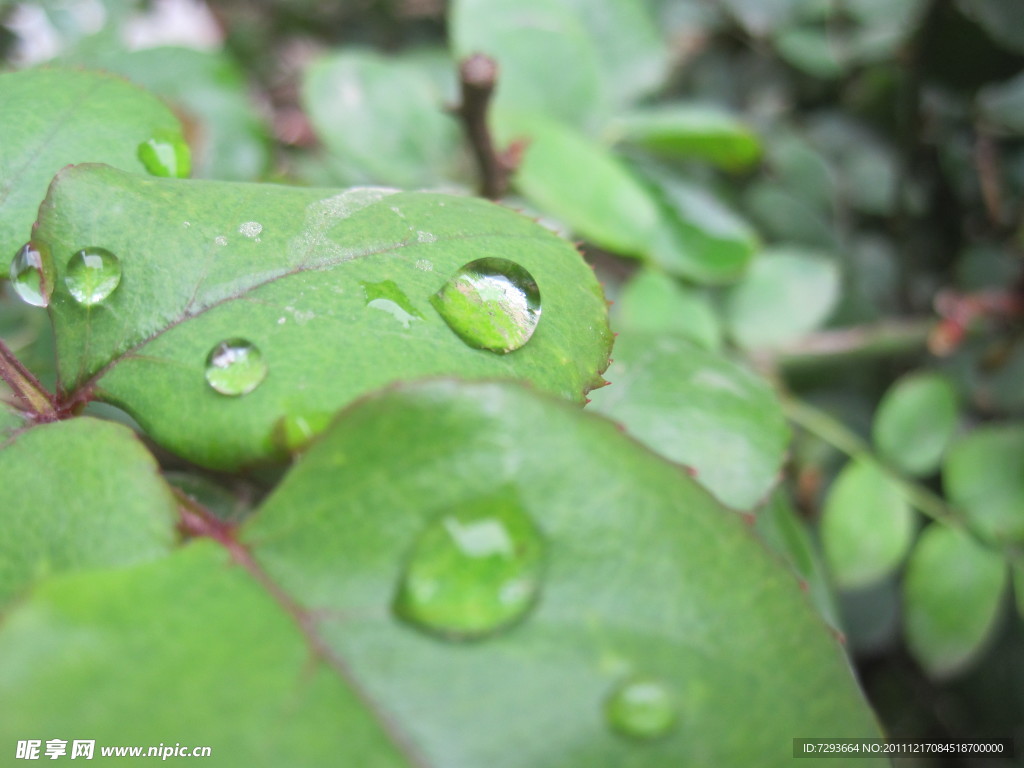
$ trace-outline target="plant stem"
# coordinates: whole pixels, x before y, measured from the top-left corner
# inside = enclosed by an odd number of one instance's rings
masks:
[[[522,149],[521,145],[514,145],[504,152],[497,152],[488,124],[489,106],[497,80],[498,64],[486,55],[476,53],[463,60],[460,65],[461,104],[453,110],[461,120],[480,172],[480,192],[482,196],[495,200],[503,196],[507,189],[510,175],[518,165]]]
[[[899,354],[926,349],[931,332],[938,322],[934,317],[908,320],[884,322],[841,329],[824,331],[807,335],[795,343],[772,352],[769,361],[779,368],[791,369],[833,362],[836,357],[848,358],[871,357]]]
[[[11,389],[16,398],[23,404],[28,412],[38,421],[48,422],[58,420],[58,414],[53,396],[47,391],[33,374],[27,370],[5,343],[0,339],[0,377]]]

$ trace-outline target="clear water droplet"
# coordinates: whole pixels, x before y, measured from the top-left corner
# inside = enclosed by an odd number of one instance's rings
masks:
[[[303,450],[314,437],[324,430],[330,422],[332,414],[328,412],[308,412],[310,413],[287,414],[278,419],[274,431],[274,441],[279,448],[290,454],[295,454]]]
[[[244,236],[250,238],[255,238],[258,240],[257,236],[262,232],[263,228],[262,224],[254,221],[242,223],[238,228],[238,232]]]
[[[150,174],[158,177],[187,178],[191,170],[191,155],[189,147],[182,137],[169,132],[162,132],[138,145],[137,153],[138,157]]]
[[[401,578],[393,609],[400,618],[422,629],[449,639],[466,640],[481,638],[507,627],[524,617],[535,603],[541,586],[544,546],[541,535],[514,493],[506,489],[498,494],[475,500],[444,512],[428,524],[417,539]]]
[[[648,740],[663,736],[671,730],[677,721],[678,713],[674,697],[669,689],[659,680],[647,677],[634,677],[625,681],[614,690],[605,703],[605,715],[610,726],[619,733],[634,738]]]
[[[428,232],[422,231],[417,231],[417,241],[420,243],[431,243],[436,241],[437,239],[436,235]]]
[[[210,386],[219,393],[231,396],[243,395],[253,391],[266,377],[268,368],[259,349],[249,341],[239,338],[232,338],[219,342],[210,352],[206,361],[205,377]]]
[[[56,270],[48,245],[39,241],[28,241],[16,254],[12,260],[9,273],[11,282],[16,292],[23,301],[36,307],[45,307],[49,304],[56,278]]]
[[[214,240],[215,244],[222,247],[227,245],[228,241],[225,236],[216,236]]]
[[[453,331],[470,346],[503,354],[519,349],[528,342],[537,326],[541,313],[541,296],[535,280],[527,270],[514,262],[499,258],[483,258],[464,265],[431,300],[432,304]]]
[[[379,282],[361,282],[363,288],[367,306],[376,310],[385,312],[402,324],[403,328],[408,329],[412,321],[422,319],[421,313],[417,311],[411,302],[394,281],[387,280]]]
[[[73,298],[82,305],[91,306],[103,301],[120,285],[122,270],[119,259],[107,249],[96,247],[87,247],[77,252],[68,262],[65,275],[65,282]]]
[[[433,264],[428,260],[424,259],[420,259],[415,262],[415,267],[422,271],[428,272],[433,271]]]

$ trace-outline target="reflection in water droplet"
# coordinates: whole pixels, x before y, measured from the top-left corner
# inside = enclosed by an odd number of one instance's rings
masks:
[[[394,605],[395,612],[402,619],[420,628],[450,639],[478,639],[506,627],[525,616],[536,601],[541,583],[544,545],[540,533],[512,490],[504,489],[497,494],[465,503],[443,513],[429,523],[416,540],[400,582]]]
[[[279,448],[290,454],[295,454],[303,450],[310,441],[318,434],[324,430],[331,420],[331,412],[311,412],[300,414],[287,414],[278,419],[274,431],[274,441]]]
[[[73,298],[82,305],[91,306],[104,301],[118,286],[121,280],[122,272],[120,261],[114,254],[104,248],[88,247],[77,252],[68,262],[65,275],[65,282]]]
[[[185,178],[189,176],[191,168],[191,157],[189,147],[181,137],[170,133],[160,133],[138,145],[137,156],[151,175],[162,177]]]
[[[246,394],[253,391],[266,377],[268,369],[259,349],[248,340],[237,338],[222,341],[213,347],[207,358],[205,373],[206,380],[213,389],[222,394],[233,396]]]
[[[636,677],[628,680],[617,687],[605,703],[605,712],[609,725],[615,730],[627,736],[644,740],[657,738],[668,733],[676,723],[678,714],[674,698],[668,688],[661,682],[652,678]]]
[[[250,238],[256,238],[263,231],[263,226],[259,222],[251,221],[241,224],[238,229],[238,232],[244,236]]]
[[[422,315],[417,311],[408,298],[401,290],[394,281],[387,280],[379,282],[361,282],[368,307],[385,312],[401,323],[404,328],[409,328],[412,321],[422,319]]]
[[[538,324],[541,313],[541,296],[535,280],[528,271],[516,263],[500,258],[484,258],[466,264],[431,299],[431,303],[455,333],[470,346],[504,354],[520,348],[528,342]]]
[[[10,265],[9,276],[14,289],[22,300],[34,306],[45,307],[49,304],[56,278],[55,266],[48,246],[40,241],[29,241],[16,253]]]

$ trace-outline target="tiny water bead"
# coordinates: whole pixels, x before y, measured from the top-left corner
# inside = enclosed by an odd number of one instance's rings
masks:
[[[206,360],[205,377],[208,383],[215,391],[228,396],[238,396],[252,392],[266,377],[268,368],[259,349],[249,341],[239,338],[232,338],[221,341],[213,347]]]
[[[508,626],[525,616],[535,603],[541,586],[544,544],[540,533],[513,493],[506,491],[497,495],[475,500],[443,513],[429,523],[416,540],[401,578],[393,609],[401,619],[426,631],[454,640],[468,640],[482,638]]]
[[[22,300],[31,305],[39,307],[48,307],[56,278],[56,270],[48,245],[39,241],[30,241],[20,248],[12,260],[9,273],[11,282],[16,292]]]
[[[96,247],[88,247],[77,252],[69,261],[66,268],[65,282],[71,295],[80,305],[91,306],[104,301],[120,284],[122,271],[119,259],[107,249]]]
[[[191,155],[189,147],[183,138],[172,133],[161,133],[139,144],[137,151],[137,156],[149,173],[153,176],[175,178],[187,178],[191,170]]]
[[[537,326],[541,315],[541,298],[538,286],[532,275],[522,266],[503,258],[483,258],[464,265],[431,299],[431,303],[453,331],[470,346],[503,354],[519,349],[529,341]]]
[[[610,726],[616,731],[629,737],[645,740],[658,738],[668,733],[675,726],[678,716],[676,702],[671,692],[661,681],[647,677],[635,677],[625,681],[616,688],[605,702],[605,715]]]
[[[415,308],[409,299],[394,281],[387,280],[378,282],[362,282],[367,307],[389,314],[405,328],[409,328],[412,321],[422,319],[422,315]]]

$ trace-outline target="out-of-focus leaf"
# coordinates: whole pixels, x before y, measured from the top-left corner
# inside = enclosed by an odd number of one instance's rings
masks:
[[[244,75],[232,59],[223,53],[175,47],[160,47],[133,51],[108,50],[96,51],[85,62],[123,75],[165,99],[185,118],[188,138],[193,149],[193,177],[242,181],[257,180],[266,172],[270,159],[267,131],[249,99]]]
[[[1016,77],[1002,83],[988,86],[981,91],[978,96],[978,104],[982,114],[991,124],[1000,129],[1016,134],[1024,134],[1024,72]]]
[[[931,524],[921,535],[909,558],[904,584],[904,628],[909,649],[930,674],[936,677],[949,677],[965,669],[978,655],[995,626],[1007,577],[1007,567],[1000,556],[980,545],[960,531],[940,524]]]
[[[745,124],[729,113],[716,107],[693,105],[665,105],[655,108],[640,109],[624,114],[615,124],[615,132],[625,141],[666,155],[699,158],[728,169],[741,169],[754,163],[760,158],[761,150],[759,139]]]
[[[529,143],[514,179],[516,186],[532,204],[566,223],[577,233],[599,246],[623,255],[641,256],[647,253],[659,225],[660,216],[657,204],[648,191],[632,174],[628,168],[607,150],[570,128],[544,118],[512,118],[503,128],[506,139],[523,138]]]
[[[751,226],[706,189],[651,166],[639,168],[660,203],[661,222],[655,231],[648,255],[652,261],[671,274],[701,283],[720,284],[734,281],[743,274],[758,248],[759,240]]]
[[[623,288],[613,308],[613,327],[617,330],[658,332],[665,331],[678,333],[707,349],[716,350],[721,346],[722,331],[718,317],[706,293],[685,285],[656,269],[641,268]]]
[[[622,332],[616,340],[615,361],[606,374],[611,386],[593,391],[590,407],[622,423],[627,431],[664,456],[697,470],[697,480],[725,503],[741,511],[754,507],[777,482],[790,434],[774,392],[763,379],[726,358],[707,351],[678,336],[665,333]]]
[[[798,26],[784,28],[775,35],[774,42],[777,50],[781,57],[804,72],[823,79],[829,79],[837,77],[845,71],[847,64],[842,49],[837,48],[835,41],[826,29],[818,27]]]
[[[1019,53],[1024,51],[1024,26],[1020,22],[1020,4],[1015,0],[957,0],[960,9],[981,25],[995,41],[1008,49]]]
[[[834,261],[821,255],[796,249],[770,249],[759,255],[742,281],[730,289],[725,302],[726,317],[731,335],[741,345],[749,349],[778,346],[817,328],[828,318],[839,296],[840,284],[839,270]]]
[[[750,185],[744,197],[744,202],[752,218],[762,231],[775,239],[812,247],[831,248],[838,246],[836,235],[832,228],[831,214],[816,204],[810,204],[801,196],[780,187],[772,181],[758,180]]]
[[[181,127],[171,111],[155,97],[118,77],[92,72],[55,69],[42,69],[0,74],[0,177],[0,262],[5,266],[20,246],[29,239],[38,208],[55,173],[69,163],[100,162],[144,174],[145,167],[138,154],[140,144],[159,136],[182,142]]]
[[[89,418],[77,419],[31,427],[0,444],[0,486],[3,490],[0,521],[4,534],[0,539],[0,609],[44,578],[64,571],[133,564],[154,559],[166,553],[175,540],[176,501],[159,476],[155,461],[127,428]],[[0,418],[12,420],[9,414]]]
[[[825,557],[837,585],[844,589],[863,588],[883,579],[898,567],[912,543],[915,529],[915,517],[899,486],[881,467],[868,457],[859,457],[850,461],[836,478],[827,497],[821,523],[821,536]]]
[[[900,380],[889,389],[881,401],[873,424],[873,437],[880,456],[894,466],[911,475],[928,475],[938,469],[943,454],[953,436],[957,422],[957,402],[956,393],[950,381],[939,373],[917,373]]]
[[[1024,542],[1024,426],[1013,424],[981,426],[953,443],[946,455],[943,467],[943,485],[951,503],[960,508],[977,530],[994,541],[1010,543]]]
[[[302,90],[303,105],[316,132],[346,172],[343,182],[350,184],[382,184],[401,187],[415,187],[436,184],[450,173],[451,160],[459,145],[458,125],[445,111],[440,92],[429,76],[413,63],[367,51],[348,51],[322,57],[311,64],[305,74]]]
[[[50,309],[56,331],[61,391],[122,406],[161,445],[206,467],[226,469],[284,456],[275,439],[280,418],[332,413],[347,402],[392,381],[455,372],[466,377],[530,377],[538,387],[580,401],[605,366],[610,345],[605,302],[592,272],[570,245],[521,215],[480,199],[429,193],[396,193],[375,187],[344,191],[204,181],[155,180],[89,164],[64,170],[51,187],[36,234],[58,254],[71,254],[84,245],[102,246],[120,258],[121,282],[108,298],[92,307],[78,304],[65,285],[66,268],[59,260],[57,286]],[[486,257],[528,272],[532,280],[519,279],[524,303],[533,282],[540,295],[542,316],[527,344],[507,355],[465,343],[431,300],[465,266]],[[488,295],[488,307],[510,322],[526,322],[513,301],[506,306]],[[225,369],[253,374],[227,393],[215,383]],[[220,352],[222,343],[237,340],[256,346],[257,355]]]
[[[756,36],[763,36],[778,27],[786,25],[796,16],[799,11],[802,0],[722,0],[722,4],[735,19],[740,22],[749,34]]]
[[[449,13],[449,32],[455,57],[461,59],[476,53],[483,53],[495,59],[499,66],[499,86],[495,99],[496,112],[512,111],[538,114],[586,130],[592,130],[603,122],[608,106],[603,86],[600,55],[585,23],[570,5],[548,0],[455,0]]]

